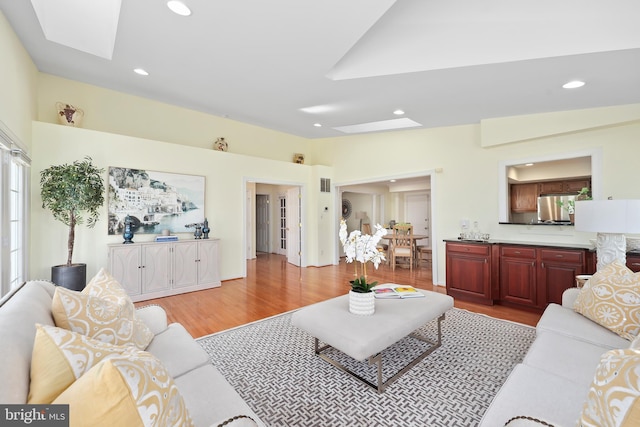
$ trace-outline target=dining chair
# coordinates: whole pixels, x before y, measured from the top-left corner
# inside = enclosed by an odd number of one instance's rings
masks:
[[[419,268],[421,261],[425,261],[430,267],[432,263],[432,249],[429,247],[425,245],[418,245],[417,248],[416,260],[416,264]]]
[[[366,234],[371,235],[371,225],[369,224],[362,224],[361,228],[361,232],[362,234]]]
[[[391,258],[392,270],[395,270],[396,265],[398,258],[403,259],[408,259],[409,267],[411,271],[412,269],[414,261],[414,249],[412,236],[413,234],[413,226],[409,224],[396,224],[393,228],[393,237],[391,243]]]

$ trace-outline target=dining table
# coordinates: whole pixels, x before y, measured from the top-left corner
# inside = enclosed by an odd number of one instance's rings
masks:
[[[417,241],[423,239],[428,238],[428,235],[416,234],[409,234],[411,235],[402,236],[411,239],[414,255],[414,260],[417,259]],[[393,232],[389,232],[381,238],[388,240],[387,258],[389,261],[391,254],[392,244],[394,236]]]

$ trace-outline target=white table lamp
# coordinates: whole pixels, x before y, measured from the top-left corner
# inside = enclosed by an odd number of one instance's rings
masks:
[[[626,238],[624,233],[640,233],[640,200],[588,200],[575,202],[575,231],[597,232],[596,248],[597,256],[597,270],[606,265],[616,260],[626,263]]]

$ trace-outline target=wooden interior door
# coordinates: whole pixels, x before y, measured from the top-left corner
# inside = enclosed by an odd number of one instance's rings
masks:
[[[429,236],[428,238],[419,240],[416,244],[424,246],[431,247],[430,237],[431,233],[430,226],[430,192],[417,192],[405,195],[405,204],[406,220],[413,225],[413,233],[423,235]]]
[[[270,213],[269,195],[256,194],[256,252],[271,252],[269,246],[269,231],[270,223],[269,219]]]

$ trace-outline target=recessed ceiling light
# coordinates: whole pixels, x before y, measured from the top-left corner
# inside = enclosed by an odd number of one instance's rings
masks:
[[[167,5],[170,10],[179,15],[184,16],[189,16],[191,13],[191,11],[187,5],[186,5],[181,1],[176,0],[172,0],[167,2]]]
[[[565,83],[562,87],[566,89],[572,89],[581,87],[585,85],[585,82],[576,80],[572,81]]]
[[[133,70],[136,73],[143,76],[147,76],[150,74],[147,71],[141,68],[137,68]]]
[[[405,113],[404,111],[400,109],[396,109],[393,113],[395,115],[404,115]]]
[[[528,166],[532,166],[535,164],[533,163],[526,163],[525,166],[530,167]]]
[[[320,127],[323,126],[319,123],[314,123],[313,127],[314,126],[316,127]]]
[[[395,181],[396,183],[396,179],[391,179],[390,182],[394,183]]]

